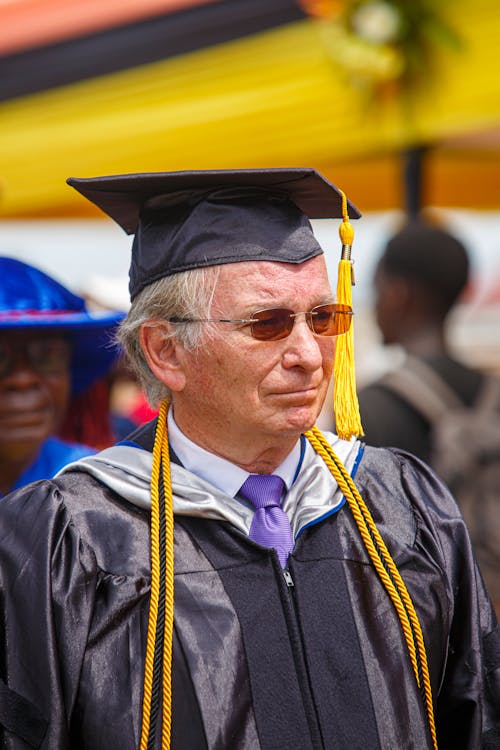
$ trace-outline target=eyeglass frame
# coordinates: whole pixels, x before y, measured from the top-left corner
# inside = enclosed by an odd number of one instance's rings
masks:
[[[310,330],[315,336],[332,338],[347,333],[350,328],[350,323],[346,330],[339,333],[329,334],[316,332],[312,326],[312,317],[319,308],[330,307],[330,306],[343,308],[337,312],[353,317],[354,313],[351,306],[337,303],[323,303],[325,304],[315,306],[308,311],[295,312],[286,308],[265,308],[257,310],[251,315],[254,316],[264,312],[281,311],[286,311],[289,318],[296,318],[303,315]],[[285,326],[284,331],[284,335],[278,337],[264,338],[254,337],[252,324],[265,322],[254,318],[256,317],[235,319],[223,318],[190,318],[177,316],[173,316],[166,319],[167,322],[180,324],[185,323],[201,323],[205,322],[224,323],[237,323],[250,326],[250,334],[255,340],[262,341],[274,341],[281,340],[288,337],[293,332],[294,323],[288,332]]]

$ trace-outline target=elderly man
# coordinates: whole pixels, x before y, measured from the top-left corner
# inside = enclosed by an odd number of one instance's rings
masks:
[[[467,533],[453,499],[428,468],[409,455],[321,433],[313,427],[324,400],[338,342],[346,340],[352,318],[348,299],[334,300],[323,255],[306,217],[357,215],[335,188],[312,170],[240,171],[134,175],[69,181],[135,236],[130,279],[132,307],[119,335],[154,405],[162,401],[159,418],[116,446],[70,466],[53,481],[38,483],[3,500],[0,551],[4,637],[1,663],[4,741],[7,748],[114,748],[371,749],[495,747],[498,740],[498,635],[490,602],[478,576]],[[348,398],[342,373],[335,362],[338,396]]]

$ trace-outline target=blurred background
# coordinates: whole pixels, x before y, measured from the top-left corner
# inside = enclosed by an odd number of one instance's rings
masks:
[[[385,241],[406,216],[428,210],[464,241],[471,255],[474,281],[450,324],[453,345],[463,359],[500,373],[500,5],[497,0],[398,0],[49,0],[0,0],[0,252],[35,264],[99,306],[124,309],[128,306],[127,277],[131,239],[64,183],[69,176],[85,177],[118,173],[211,168],[313,166],[344,190],[364,215],[355,225],[353,256],[355,260],[356,359],[359,384],[368,382],[389,366],[391,353],[381,347],[372,313],[372,271]],[[338,222],[315,221],[315,229],[329,256],[333,282],[339,255]]]

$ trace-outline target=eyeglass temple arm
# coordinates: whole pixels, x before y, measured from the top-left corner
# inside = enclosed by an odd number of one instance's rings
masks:
[[[249,323],[256,321],[253,319],[222,319],[208,318],[204,319],[198,318],[187,318],[175,316],[166,319],[167,322],[178,323],[210,322],[216,322],[239,323]]]

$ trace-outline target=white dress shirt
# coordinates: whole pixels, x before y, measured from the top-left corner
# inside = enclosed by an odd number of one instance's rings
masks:
[[[208,451],[191,441],[178,427],[173,416],[173,409],[168,410],[168,427],[169,441],[173,450],[185,468],[199,477],[209,482],[219,489],[232,497],[236,496],[240,488],[249,475],[247,471],[227,460]],[[281,477],[285,483],[288,492],[297,473],[301,457],[301,446],[299,440],[284,460],[272,473]]]

